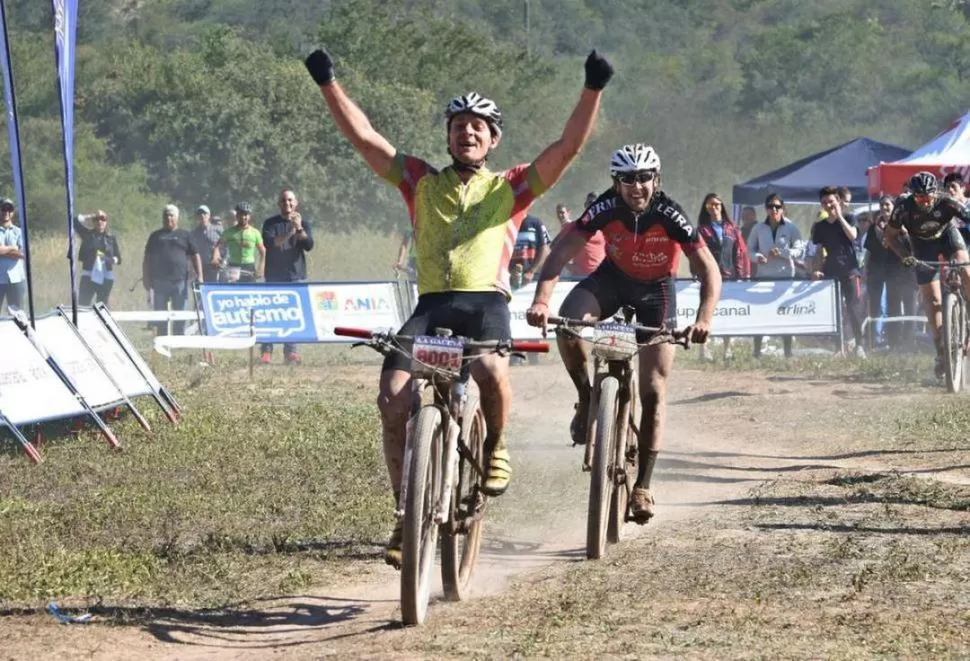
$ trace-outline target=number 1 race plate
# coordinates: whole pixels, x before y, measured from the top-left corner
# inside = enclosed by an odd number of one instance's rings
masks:
[[[430,376],[434,371],[444,370],[458,372],[462,366],[463,348],[463,342],[457,338],[433,336],[415,336],[412,349],[412,374],[419,377]]]
[[[592,350],[594,355],[605,360],[624,360],[636,354],[639,348],[637,344],[635,327],[631,325],[610,322],[597,325],[594,329]]]

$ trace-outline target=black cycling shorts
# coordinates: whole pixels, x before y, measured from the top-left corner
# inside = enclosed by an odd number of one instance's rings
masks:
[[[434,335],[436,328],[449,328],[454,335],[482,341],[511,339],[510,313],[506,295],[500,291],[487,292],[440,292],[421,295],[413,313],[397,333],[401,335]],[[410,359],[396,352],[385,357],[381,371],[394,370],[410,371]]]
[[[914,257],[922,261],[930,262],[951,260],[956,251],[967,249],[967,245],[955,224],[950,222],[945,228],[940,236],[934,239],[926,240],[911,236],[911,241]],[[919,267],[916,271],[917,284],[922,285],[929,284],[939,278],[940,270],[931,271]]]
[[[571,318],[582,318],[582,313],[579,291],[590,292],[599,304],[601,320],[610,318],[624,306],[631,306],[635,309],[637,322],[645,326],[676,328],[677,323],[676,304],[676,281],[671,277],[649,282],[638,281],[627,276],[605,261],[593,273],[577,284],[567,296],[559,310],[559,316]]]

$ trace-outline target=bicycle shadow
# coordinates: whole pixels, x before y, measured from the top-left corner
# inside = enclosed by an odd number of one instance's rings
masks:
[[[364,635],[380,631],[400,628],[400,623],[392,619],[394,600],[301,595],[262,599],[213,610],[199,610],[172,608],[149,609],[118,606],[98,606],[88,610],[99,623],[130,626],[134,624],[163,644],[209,648],[249,650],[290,648]],[[70,615],[70,608],[61,610]]]

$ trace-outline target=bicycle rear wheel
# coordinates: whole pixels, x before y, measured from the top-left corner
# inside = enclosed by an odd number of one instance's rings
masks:
[[[615,486],[612,468],[615,453],[619,384],[615,377],[607,376],[601,380],[599,391],[595,444],[593,454],[588,508],[586,553],[588,560],[601,558],[605,547],[611,497]]]
[[[433,520],[433,510],[441,483],[441,453],[444,444],[441,411],[433,406],[425,406],[420,410],[415,426],[408,477],[406,500],[404,511],[401,580],[401,600],[402,620],[405,625],[418,625],[425,620],[430,594],[430,587],[438,534],[437,525]]]
[[[946,383],[949,392],[956,393],[960,391],[964,381],[964,343],[966,318],[965,320],[964,300],[956,292],[946,291],[943,298],[943,311],[942,337]]]
[[[467,597],[468,590],[479,555],[484,529],[483,509],[485,504],[485,496],[480,490],[482,478],[471,462],[483,467],[486,426],[478,394],[473,394],[468,397],[463,410],[461,426],[461,438],[470,456],[460,456],[456,483],[452,499],[452,509],[449,522],[441,526],[441,568],[443,589],[447,599],[458,601]]]

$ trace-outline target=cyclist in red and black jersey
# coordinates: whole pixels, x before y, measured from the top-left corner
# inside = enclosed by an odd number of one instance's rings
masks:
[[[689,329],[690,341],[703,344],[707,339],[721,286],[719,266],[678,203],[660,189],[660,161],[652,147],[638,144],[625,146],[615,152],[611,162],[612,187],[597,198],[575,224],[577,229],[557,242],[541,271],[534,300],[526,316],[531,325],[545,327],[549,314],[548,304],[563,267],[598,230],[606,239],[606,258],[596,271],[575,286],[558,310],[561,317],[601,320],[612,316],[623,306],[633,306],[640,325],[676,327],[676,290],[674,281],[681,251],[686,254],[692,270],[701,280],[701,299],[695,322]],[[637,521],[645,523],[653,514],[653,499],[649,490],[652,473],[661,444],[664,416],[666,380],[672,368],[675,346],[667,344],[645,347],[639,354],[639,388],[643,412],[639,428],[639,469],[630,504]],[[577,389],[579,401],[570,430],[574,443],[585,442],[588,405],[591,393],[587,350],[580,339],[562,334],[557,339],[563,362]]]
[[[954,220],[958,219],[970,223],[970,215],[964,205],[949,196],[940,195],[937,178],[931,172],[917,172],[908,182],[910,195],[899,198],[885,229],[887,245],[902,258],[902,263],[911,268],[919,261],[935,262],[941,258],[963,264],[970,261],[966,244]],[[941,345],[942,309],[942,297],[939,279],[939,268],[934,271],[917,270],[917,279],[929,324],[933,330],[937,353],[935,369],[937,379],[944,376],[943,349]],[[970,300],[970,267],[961,267],[960,274],[964,291]],[[899,240],[904,227],[909,236],[909,246]]]

